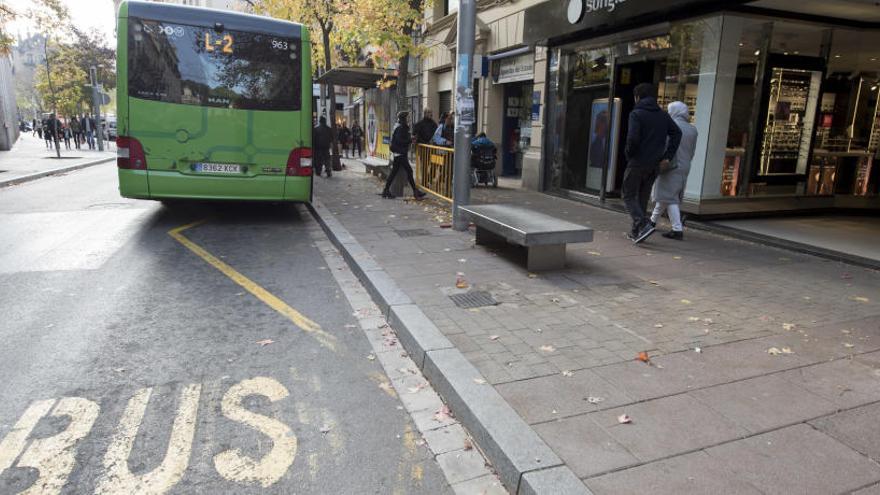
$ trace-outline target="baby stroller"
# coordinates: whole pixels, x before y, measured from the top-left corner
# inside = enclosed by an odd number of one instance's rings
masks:
[[[497,151],[495,146],[482,146],[478,145],[472,147],[471,165],[472,171],[472,186],[476,187],[480,182],[487,186],[491,183],[493,188],[498,186],[498,179],[495,172],[497,156]]]

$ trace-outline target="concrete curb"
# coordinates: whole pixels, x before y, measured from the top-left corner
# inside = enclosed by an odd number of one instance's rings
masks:
[[[5,180],[0,181],[0,188],[11,186],[32,181],[46,177],[78,170],[117,159],[113,156],[84,163],[64,167],[60,167]]]
[[[315,201],[308,207],[331,241],[340,251],[353,270],[397,332],[401,344],[419,366],[430,383],[444,399],[463,426],[469,430],[510,492],[516,494],[590,495],[590,491],[518,414],[493,387],[482,382],[480,373],[396,284],[347,230],[320,202]]]

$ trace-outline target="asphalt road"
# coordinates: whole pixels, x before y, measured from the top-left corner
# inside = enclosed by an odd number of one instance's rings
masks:
[[[367,358],[371,345],[356,327],[353,312],[308,233],[316,228],[303,208],[290,206],[181,204],[168,209],[157,203],[122,199],[118,194],[113,163],[0,190],[0,483],[0,493],[286,493],[355,494],[380,493],[450,493],[444,475],[426,449],[413,443],[415,426],[396,398],[376,386],[383,377],[381,366]]]

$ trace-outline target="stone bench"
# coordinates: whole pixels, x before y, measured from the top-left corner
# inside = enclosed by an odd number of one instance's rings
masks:
[[[593,238],[593,229],[515,205],[503,204],[492,204],[461,207],[461,211],[476,225],[476,243],[480,245],[507,243],[523,246],[527,249],[527,269],[532,271],[562,269],[565,265],[567,243],[591,242]]]

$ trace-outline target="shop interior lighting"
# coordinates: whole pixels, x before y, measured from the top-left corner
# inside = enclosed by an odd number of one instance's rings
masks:
[[[754,56],[760,56],[761,51],[760,50],[756,50],[754,53]]]

